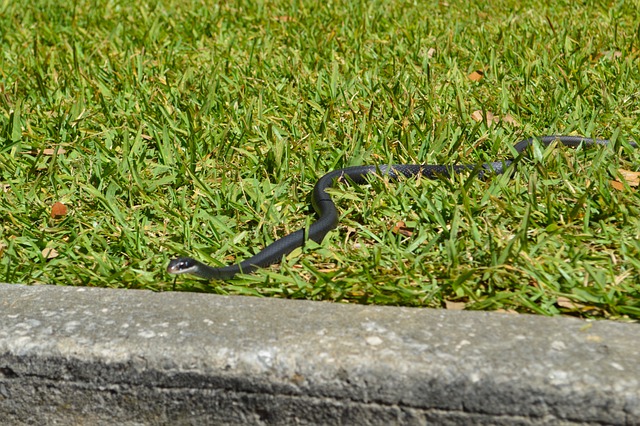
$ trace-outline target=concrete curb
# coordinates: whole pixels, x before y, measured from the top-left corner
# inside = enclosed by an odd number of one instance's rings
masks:
[[[481,424],[504,425],[564,424],[640,424],[640,349],[637,324],[477,312],[362,306],[314,302],[194,294],[44,286],[0,285],[0,416],[6,424],[422,424]]]

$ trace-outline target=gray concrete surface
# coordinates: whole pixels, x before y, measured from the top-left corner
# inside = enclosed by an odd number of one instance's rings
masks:
[[[0,285],[0,417],[2,424],[448,424],[534,425],[541,424],[640,424],[640,347],[637,324],[491,313],[345,305],[328,303],[194,294],[44,286]]]

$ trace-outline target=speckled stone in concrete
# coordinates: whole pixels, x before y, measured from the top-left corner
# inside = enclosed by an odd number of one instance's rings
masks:
[[[568,424],[640,424],[640,348],[637,324],[477,312],[359,306],[312,302],[193,294],[43,286],[0,285],[0,418],[7,424],[356,424],[496,424],[501,425]]]

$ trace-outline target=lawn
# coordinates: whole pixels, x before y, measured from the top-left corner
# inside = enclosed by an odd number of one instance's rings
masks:
[[[453,309],[496,310],[628,320],[640,320],[640,200],[637,185],[640,155],[630,144],[640,142],[640,15],[632,2],[454,1],[427,2],[387,1],[110,1],[4,0],[0,8],[0,282],[203,292]],[[287,256],[281,264],[226,282],[205,282],[186,276],[173,277],[164,272],[170,258],[187,254],[215,266],[243,260],[273,241],[313,221],[310,193],[316,180],[330,170],[354,165],[408,163],[445,164],[485,162],[511,158],[514,144],[526,137],[565,134],[611,139],[611,145],[591,149],[535,146],[519,161],[515,173],[482,180],[464,173],[449,179],[372,180],[369,186],[340,185],[332,191],[341,215],[340,225],[319,244],[311,243]]]

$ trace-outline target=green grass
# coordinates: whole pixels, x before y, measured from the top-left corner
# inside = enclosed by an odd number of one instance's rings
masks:
[[[0,282],[178,290],[396,305],[496,310],[640,320],[640,199],[636,187],[612,188],[610,181],[620,179],[617,169],[639,170],[640,154],[627,145],[640,140],[640,17],[633,2],[451,1],[447,2],[369,1],[250,1],[204,2],[185,0],[147,1],[2,1],[0,10]],[[331,169],[361,164],[485,162],[510,157],[513,143],[532,136],[559,133],[611,138],[615,145],[604,150],[534,149],[513,175],[484,181],[463,176],[439,181],[415,179],[393,184],[380,179],[362,187],[339,186],[334,192],[342,217],[340,226],[322,242],[295,251],[279,265],[224,283],[171,277],[164,272],[169,258],[188,254],[212,264],[228,264],[250,256],[272,241],[307,224],[312,214],[309,193],[317,178]],[[476,109],[514,118],[518,124],[477,122],[470,117]],[[51,219],[50,207],[59,200],[70,208],[65,218]],[[479,83],[466,77],[476,69],[484,73]],[[54,249],[58,256],[46,259],[44,248]],[[403,221],[406,236],[392,228]]]

